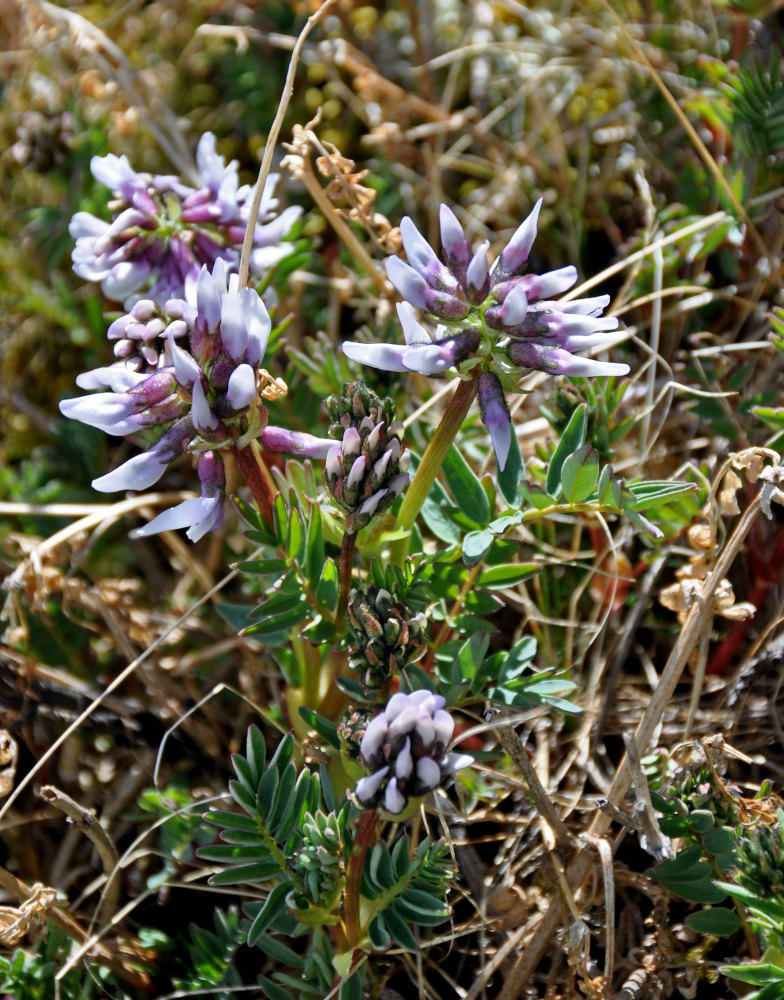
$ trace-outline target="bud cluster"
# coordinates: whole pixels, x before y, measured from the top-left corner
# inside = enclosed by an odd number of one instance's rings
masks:
[[[382,400],[373,390],[369,389],[363,380],[358,379],[351,382],[344,382],[342,393],[331,395],[325,400],[325,405],[330,421],[328,432],[329,436],[336,439],[342,439],[344,432],[351,426],[358,428],[366,417],[370,417],[375,425],[384,421],[389,425],[394,424],[396,407],[394,400],[387,397]]]
[[[64,167],[74,140],[74,115],[68,111],[58,111],[26,110],[22,115],[21,120],[16,130],[16,140],[10,148],[10,156],[23,168],[41,173]]]
[[[409,478],[410,452],[402,448],[403,424],[399,421],[389,426],[385,418],[377,423],[372,416],[364,416],[358,426],[350,425],[344,430],[341,443],[332,447],[327,454],[323,481],[336,504],[346,513],[345,532],[353,535],[370,522],[373,517],[387,509],[408,484]]]
[[[393,816],[403,812],[410,800],[430,793],[457,770],[474,762],[469,755],[445,752],[453,734],[455,723],[449,712],[444,709],[445,699],[426,690],[420,690],[409,694],[397,693],[391,697],[385,709],[370,722],[361,741],[361,761],[369,773],[357,783],[354,794],[359,803],[366,808],[382,807]]]
[[[374,710],[369,707],[356,706],[351,703],[347,708],[338,724],[337,731],[338,738],[340,742],[341,754],[348,759],[355,762],[359,762],[361,741],[369,724],[374,716]]]
[[[388,682],[393,673],[418,660],[425,654],[427,647],[427,620],[424,613],[413,614],[407,606],[387,591],[372,586],[364,590],[353,589],[349,594],[347,611],[352,630],[348,652],[348,665],[359,672],[362,683],[369,689],[378,689]]]
[[[306,886],[312,902],[327,902],[338,889],[344,872],[344,847],[341,831],[341,817],[333,812],[328,814],[319,810],[314,814],[306,812],[301,825],[303,842],[292,864],[293,869],[300,874]]]
[[[735,880],[764,900],[780,900],[784,891],[784,829],[782,825],[784,814],[778,810],[778,823],[774,826],[759,826],[744,835],[738,842],[736,850],[736,863]]]

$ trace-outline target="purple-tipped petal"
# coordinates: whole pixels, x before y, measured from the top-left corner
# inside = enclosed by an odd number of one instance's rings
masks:
[[[380,502],[390,492],[390,488],[385,488],[376,492],[363,502],[359,509],[359,514],[365,516],[372,516],[375,512]]]
[[[433,340],[427,330],[415,319],[413,307],[409,302],[401,302],[396,304],[397,313],[402,327],[406,344],[410,346],[430,343]]]
[[[358,430],[352,426],[347,428],[344,432],[342,440],[342,450],[344,455],[348,457],[359,455],[361,450],[361,439]]]
[[[202,385],[201,379],[197,379],[194,383],[191,390],[192,398],[191,416],[195,428],[202,433],[216,430],[220,422],[211,409]]]
[[[454,345],[448,341],[446,345],[424,345],[407,348],[403,358],[405,369],[427,375],[438,375],[454,365],[455,361]]]
[[[220,326],[221,338],[224,349],[234,361],[241,361],[244,357],[248,342],[248,337],[244,319],[241,296],[230,292],[221,297],[221,319]]]
[[[173,335],[170,330],[167,337],[167,341],[177,380],[182,386],[189,387],[201,379],[201,370],[196,361],[176,344]]]
[[[501,383],[495,374],[488,372],[483,372],[479,379],[478,394],[482,421],[490,435],[499,468],[503,472],[510,450],[512,433],[511,418]]]
[[[138,412],[133,400],[126,394],[98,393],[93,395],[62,400],[59,405],[62,415],[116,436],[122,436],[140,430],[145,424],[144,417]]]
[[[404,299],[415,307],[423,310],[427,308],[429,303],[429,289],[425,280],[410,266],[397,257],[389,257],[386,262],[386,268],[389,279]]]
[[[217,278],[217,273],[211,274],[206,264],[200,270],[196,285],[196,300],[198,313],[206,324],[208,330],[213,331],[217,328],[221,318],[221,298],[224,293],[220,286],[220,282]],[[214,271],[217,272],[217,262]]]
[[[342,344],[342,351],[352,361],[382,370],[393,372],[403,372],[408,370],[403,362],[403,358],[408,348],[404,346],[385,344],[363,344],[347,341]]]
[[[504,326],[509,327],[514,327],[522,323],[528,311],[528,298],[523,288],[518,285],[511,289],[498,310],[498,314]]]
[[[442,249],[447,260],[452,266],[457,265],[465,269],[468,265],[471,258],[470,245],[466,239],[463,229],[454,213],[447,205],[441,204],[439,214]]]
[[[261,434],[259,439],[262,446],[270,451],[302,457],[325,459],[335,445],[334,439],[319,438],[304,432],[294,432],[280,427],[268,425]]]
[[[470,766],[474,764],[474,759],[471,755],[456,753],[448,753],[442,762],[441,769],[444,775],[452,774],[464,767]]]
[[[146,525],[132,532],[131,538],[142,538],[165,531],[188,528],[187,535],[190,540],[196,542],[207,533],[216,529],[223,519],[223,500],[218,496],[210,498],[196,498],[187,500],[176,506],[161,513]]]
[[[371,805],[389,771],[389,767],[385,766],[378,771],[372,774],[359,779],[355,787],[354,792],[357,799],[364,805]]]
[[[409,706],[410,700],[410,696],[403,693],[398,692],[390,698],[384,711],[383,715],[388,723],[392,722]]]
[[[435,731],[435,738],[438,743],[445,747],[451,739],[454,731],[455,722],[450,713],[443,709],[441,709],[434,713],[433,720]]]
[[[382,749],[388,735],[388,720],[383,713],[374,717],[368,725],[366,729],[360,744],[360,754],[368,764],[372,764],[373,760]]]
[[[389,781],[385,790],[383,798],[383,808],[391,815],[396,815],[402,812],[406,805],[406,799],[402,793],[398,790],[397,783],[397,779],[393,777]]]
[[[93,488],[101,492],[113,492],[131,490],[144,490],[155,484],[159,480],[169,463],[170,458],[162,455],[153,448],[146,452],[133,457],[111,472],[92,481]]]
[[[400,228],[401,238],[409,263],[428,283],[431,276],[445,269],[443,265],[432,248],[418,230],[410,217],[406,216],[401,221]]]
[[[416,773],[419,784],[422,791],[431,791],[438,787],[441,781],[442,776],[440,767],[432,758],[424,757],[418,760],[416,766]]]
[[[529,299],[549,299],[566,291],[576,283],[578,276],[577,268],[570,265],[546,273],[542,275],[526,275],[519,279],[520,285],[525,291]]]
[[[543,199],[540,198],[529,215],[517,229],[499,257],[497,268],[505,275],[511,275],[516,273],[527,263],[531,249],[536,237],[538,219]]]
[[[489,247],[489,241],[485,240],[480,245],[471,259],[466,272],[466,285],[472,299],[481,301],[486,296],[488,289],[488,276],[487,251]]]
[[[578,299],[567,302],[559,301],[558,306],[559,310],[564,313],[597,316],[610,304],[610,295],[601,295],[582,299]]]
[[[408,737],[397,756],[394,767],[395,776],[399,779],[404,780],[409,777],[412,772],[414,765],[411,750],[410,740]]]
[[[511,344],[508,350],[510,359],[519,367],[540,370],[550,374],[561,374],[582,377],[629,374],[629,365],[619,363],[602,362],[589,358],[576,357],[566,350],[555,346],[551,347],[536,343],[522,341]]]
[[[360,455],[354,462],[345,483],[346,488],[350,490],[357,488],[360,486],[367,470],[367,461],[366,456]]]
[[[256,376],[253,368],[248,364],[240,364],[232,373],[229,378],[227,392],[227,399],[231,407],[236,411],[243,410],[250,406],[257,397]]]
[[[335,480],[343,476],[342,450],[338,445],[331,447],[326,456],[325,467],[325,471],[330,480]]]
[[[123,393],[145,381],[147,374],[133,371],[123,365],[113,365],[91,370],[76,377],[76,384],[83,389],[90,389],[110,388],[113,393]]]

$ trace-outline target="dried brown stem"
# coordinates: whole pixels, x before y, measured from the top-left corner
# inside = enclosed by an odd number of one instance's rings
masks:
[[[107,880],[101,908],[101,920],[109,921],[118,908],[121,888],[117,868],[119,856],[116,848],[108,834],[98,820],[94,810],[85,808],[53,785],[45,785],[39,790],[38,795],[66,815],[74,827],[80,830],[91,840],[99,855]]]
[[[645,751],[672,696],[690,655],[701,639],[712,618],[714,609],[713,597],[719,584],[727,575],[760,510],[759,495],[747,509],[724,548],[714,568],[704,582],[700,599],[693,606],[664,668],[661,678],[634,736],[636,746],[641,752]],[[515,1000],[532,976],[548,948],[561,920],[562,903],[560,897],[554,899],[549,909],[538,925],[532,939],[509,974],[498,996],[498,1000]],[[615,805],[620,805],[630,782],[631,772],[628,759],[625,755],[616,773],[607,797]],[[580,851],[568,871],[568,883],[576,892],[590,870],[595,860],[586,851]],[[591,838],[603,837],[612,820],[604,813],[597,813],[588,832]]]

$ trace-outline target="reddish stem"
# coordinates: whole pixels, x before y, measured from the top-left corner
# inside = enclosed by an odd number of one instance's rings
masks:
[[[336,616],[336,624],[339,635],[342,631],[345,621],[348,597],[351,585],[353,562],[356,540],[355,534],[346,532],[343,536],[340,559],[340,566],[339,570],[340,584],[339,598]]]
[[[273,525],[273,505],[275,492],[267,471],[261,467],[262,458],[256,456],[250,445],[240,448],[232,444],[231,451],[238,468],[257,503],[261,515],[270,527]]]
[[[377,817],[375,810],[365,810],[360,818],[348,865],[344,901],[344,919],[348,944],[352,948],[356,948],[361,940],[360,903],[361,878],[366,854],[374,835]]]

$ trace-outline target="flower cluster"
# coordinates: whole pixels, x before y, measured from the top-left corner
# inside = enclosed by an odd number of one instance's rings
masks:
[[[455,720],[444,708],[445,698],[425,690],[420,690],[409,694],[398,693],[391,697],[385,709],[369,723],[360,745],[361,761],[370,773],[358,781],[354,793],[359,803],[367,808],[382,806],[391,816],[402,813],[411,799],[428,794],[441,785],[445,779],[459,769],[474,762],[470,755],[445,752],[454,732]]]
[[[478,367],[482,373],[478,387],[482,418],[489,431],[501,469],[505,464],[511,441],[511,421],[503,392],[516,390],[519,378],[529,370],[577,376],[626,374],[629,366],[574,356],[573,352],[607,343],[607,332],[617,329],[618,319],[600,315],[609,303],[609,295],[563,302],[552,298],[568,290],[577,280],[576,268],[569,266],[541,274],[526,273],[541,206],[541,198],[491,267],[487,259],[488,241],[473,251],[454,213],[444,204],[439,211],[443,260],[437,255],[407,216],[401,223],[401,236],[409,264],[396,257],[387,259],[387,274],[405,301],[397,305],[406,345],[345,343],[342,350],[354,361],[390,371],[415,371],[432,376],[462,365],[465,372]],[[415,317],[415,307],[436,325],[435,339]]]
[[[86,280],[99,281],[106,298],[129,305],[140,295],[163,305],[170,298],[182,298],[189,283],[196,280],[204,264],[211,268],[217,260],[223,260],[236,270],[249,215],[252,187],[239,184],[237,160],[228,164],[215,150],[215,136],[207,132],[200,140],[197,153],[198,187],[190,187],[175,176],[135,172],[126,156],[92,157],[91,168],[94,177],[113,192],[111,223],[102,220],[87,212],[78,212],[71,221],[70,232],[77,242],[72,257],[75,272]],[[292,251],[292,245],[281,242],[300,214],[300,208],[290,207],[276,217],[274,191],[278,175],[271,175],[265,186],[250,261],[252,273],[260,275]]]
[[[407,606],[387,591],[371,586],[364,590],[354,589],[349,593],[347,611],[353,634],[347,651],[349,666],[360,673],[362,682],[369,689],[377,689],[388,682],[393,673],[420,659],[427,651],[427,618],[423,613],[413,614]]]
[[[94,488],[106,492],[147,489],[158,481],[169,464],[185,451],[199,454],[198,473],[202,488],[202,499],[189,500],[153,519],[137,536],[186,526],[193,541],[219,525],[223,514],[225,477],[220,456],[222,449],[245,446],[254,438],[270,450],[323,458],[334,442],[267,425],[267,412],[260,398],[261,365],[272,323],[263,302],[252,288],[239,289],[237,274],[228,275],[228,263],[218,259],[212,271],[202,266],[191,300],[171,300],[166,307],[168,316],[176,316],[166,328],[166,353],[156,355],[155,365],[138,371],[122,362],[83,374],[76,379],[80,388],[109,390],[60,402],[63,415],[121,437],[153,428],[167,428],[153,446],[92,483]],[[179,345],[175,337],[187,337],[187,349]],[[138,318],[141,325],[147,312]]]

